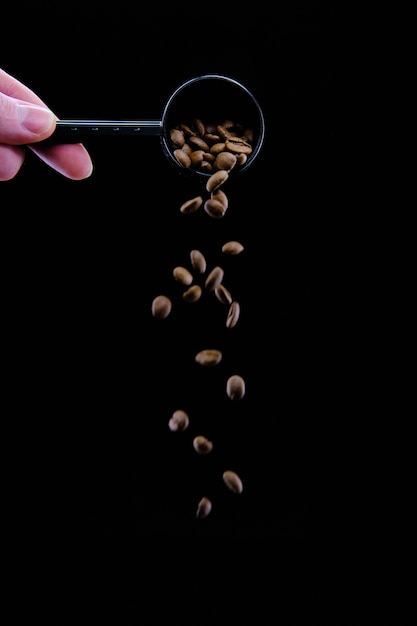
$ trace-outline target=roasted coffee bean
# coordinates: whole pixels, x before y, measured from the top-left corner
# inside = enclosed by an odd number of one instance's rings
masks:
[[[181,148],[184,146],[185,140],[184,133],[182,130],[178,129],[174,129],[170,131],[170,138],[173,146],[177,148]]]
[[[219,285],[215,287],[214,291],[216,296],[218,300],[224,304],[229,304],[229,306],[232,302],[232,297],[229,291],[225,288],[223,284],[219,284]],[[230,310],[229,313],[230,315]]]
[[[219,188],[219,189],[216,190],[212,192],[211,197],[214,200],[216,200],[222,203],[225,209],[226,210],[227,210],[229,203],[228,198],[224,192],[224,191]]]
[[[194,169],[198,169],[202,170],[208,166],[212,169],[214,165],[215,161],[215,156],[210,153],[205,151],[202,149],[195,150],[190,150],[189,154],[191,161],[191,165]]]
[[[185,285],[190,285],[193,281],[193,277],[190,271],[184,267],[180,266],[178,266],[174,268],[173,273],[174,278],[179,282]]]
[[[222,252],[232,255],[236,255],[242,252],[244,249],[243,245],[240,242],[236,241],[227,241],[222,247]]]
[[[252,147],[248,144],[240,140],[231,139],[227,139],[225,147],[229,151],[235,154],[241,154],[250,155],[252,152]]]
[[[199,502],[197,507],[196,516],[197,519],[202,519],[208,516],[210,513],[212,509],[212,502],[207,497],[203,497]]]
[[[200,274],[203,274],[206,270],[207,265],[206,260],[203,254],[199,250],[195,249],[190,251],[190,258],[193,269]]]
[[[224,270],[219,266],[215,266],[212,270],[208,275],[206,279],[205,284],[206,289],[210,290],[210,291],[214,290],[217,286],[221,284],[224,276]]]
[[[206,121],[205,124],[206,129],[206,133],[213,134],[217,133],[216,128],[218,123],[212,120],[210,121]]]
[[[205,349],[199,352],[198,352],[195,358],[196,362],[204,366],[212,366],[216,365],[220,363],[222,359],[222,352],[217,349]]]
[[[222,122],[222,127],[226,129],[226,130],[233,131],[235,128],[236,130],[236,123],[233,121],[235,120],[227,119]],[[241,132],[243,131],[238,131]]]
[[[177,148],[173,153],[179,164],[185,168],[189,168],[191,165],[191,160],[189,155],[181,148]]]
[[[229,309],[226,320],[226,327],[228,328],[232,328],[236,325],[238,320],[240,316],[240,305],[237,301],[233,301],[230,306]]]
[[[194,438],[193,442],[193,446],[196,452],[199,454],[203,455],[208,454],[212,451],[213,447],[213,443],[204,436],[200,435]]]
[[[236,494],[241,494],[243,490],[243,484],[241,479],[236,472],[230,470],[226,470],[223,474],[223,480],[225,484],[229,490]]]
[[[219,142],[213,144],[210,149],[210,151],[213,155],[217,155],[225,151],[226,147],[226,146],[225,142],[223,142],[217,141]]]
[[[193,135],[189,137],[188,142],[194,149],[204,150],[202,151],[209,152],[210,148],[208,144],[200,137],[196,135]]]
[[[213,197],[211,197],[205,201],[204,205],[204,209],[207,214],[211,217],[217,219],[221,218],[225,215],[227,208],[222,202]]]
[[[193,213],[199,209],[202,206],[203,202],[203,197],[201,196],[197,196],[183,203],[181,207],[180,208],[180,212],[184,214]]]
[[[169,429],[174,432],[181,432],[187,429],[189,425],[189,415],[183,410],[179,409],[174,411],[168,423]]]
[[[230,132],[228,130],[223,124],[219,124],[216,128],[217,131],[220,136],[221,137],[225,139],[232,136]]]
[[[155,297],[152,303],[152,314],[155,318],[164,319],[170,314],[172,308],[172,304],[171,299],[164,295],[160,295]]]
[[[199,300],[202,294],[202,288],[198,285],[197,284],[190,286],[183,294],[183,299],[187,301],[188,302],[195,302]]]
[[[199,136],[204,136],[206,132],[206,129],[204,124],[202,120],[198,118],[195,118],[192,123],[192,127]]]
[[[200,169],[204,172],[209,173],[213,170],[213,165],[209,160],[205,160],[205,158],[201,163]]]
[[[228,121],[228,127],[223,122],[222,125],[217,127],[219,134],[226,139],[230,139],[247,143],[247,139],[244,135],[244,131],[241,125],[239,124],[230,125]]]
[[[190,153],[189,155],[191,162],[192,167],[195,169],[199,169],[204,159],[204,151],[201,149],[196,149],[198,150],[193,149]]]
[[[206,132],[203,136],[203,137],[207,143],[211,146],[212,146],[219,142],[220,140],[220,136],[216,133],[212,133]]]
[[[216,156],[209,152],[204,152],[203,155],[204,156],[204,160],[208,161],[210,164],[214,165]]]
[[[227,181],[229,177],[229,173],[224,170],[218,170],[209,177],[206,184],[206,191],[210,193],[216,190]]]
[[[184,144],[182,147],[183,152],[187,154],[191,159],[191,154],[193,151],[192,147],[189,144],[185,143]],[[238,155],[238,160],[240,156],[241,155]]]
[[[233,154],[229,152],[225,151],[218,154],[214,161],[214,168],[218,170],[224,170],[230,172],[236,164],[238,158]]]
[[[233,375],[228,378],[226,385],[226,391],[228,396],[233,400],[239,400],[243,398],[245,394],[246,390],[245,382],[243,378],[239,375]]]
[[[186,137],[189,137],[196,133],[188,126],[184,124],[180,124],[180,129],[182,129]]]
[[[250,145],[253,145],[255,137],[254,136],[254,129],[250,127],[249,127],[245,129],[243,133],[243,136]]]

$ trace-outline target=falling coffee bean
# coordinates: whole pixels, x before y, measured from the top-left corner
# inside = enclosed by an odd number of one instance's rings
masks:
[[[155,318],[164,319],[170,314],[172,307],[172,303],[169,297],[162,295],[160,295],[153,299],[151,310],[152,310],[152,314]]]
[[[210,513],[212,509],[212,503],[209,498],[205,497],[203,497],[199,502],[197,507],[196,516],[197,519],[202,519],[208,516]]]
[[[169,429],[174,432],[181,432],[187,429],[189,424],[189,415],[183,410],[179,409],[174,411],[168,423]]]
[[[205,349],[199,352],[198,352],[195,358],[196,362],[204,366],[213,366],[219,364],[222,359],[222,352],[217,349]]]
[[[245,394],[245,382],[243,378],[239,375],[233,375],[228,378],[226,386],[227,395],[233,400],[239,400],[243,398]]]
[[[196,452],[199,454],[203,455],[208,454],[212,451],[213,447],[213,443],[208,439],[204,436],[200,435],[194,438],[193,442],[193,446]]]
[[[228,489],[234,493],[238,494],[242,493],[243,489],[243,484],[241,479],[235,471],[228,470],[223,473],[223,480]]]

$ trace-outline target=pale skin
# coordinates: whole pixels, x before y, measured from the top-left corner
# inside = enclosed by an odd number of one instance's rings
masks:
[[[35,93],[21,82],[0,68],[0,181],[7,181],[17,176],[25,160],[26,150],[30,149],[47,165],[67,178],[74,180],[82,180],[92,175],[93,167],[90,155],[85,147],[81,144],[42,145],[38,143],[52,135],[55,129],[57,117]]]

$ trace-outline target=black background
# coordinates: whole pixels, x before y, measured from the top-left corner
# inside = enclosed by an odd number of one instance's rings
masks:
[[[196,16],[191,8],[151,12],[120,2],[107,13],[90,5],[70,8],[44,4],[44,15],[27,15],[15,25],[20,55],[2,45],[1,66],[33,89],[62,118],[159,119],[169,95],[185,80],[208,72],[229,75],[248,87],[263,108],[266,126],[265,144],[258,158],[242,177],[228,181],[229,208],[224,218],[215,221],[202,211],[186,216],[179,212],[180,204],[200,192],[200,182],[183,179],[166,161],[157,138],[88,141],[95,168],[91,179],[76,182],[65,179],[28,152],[26,162],[15,179],[0,186],[3,232],[10,251],[6,269],[11,277],[13,295],[4,306],[11,319],[13,405],[7,409],[13,427],[10,442],[15,457],[10,472],[21,477],[20,507],[30,530],[52,534],[126,538],[146,536],[304,537],[321,515],[314,504],[325,433],[331,433],[335,302],[332,251],[340,224],[336,217],[337,173],[335,95],[337,26],[329,9],[320,2],[294,2],[275,10],[273,15],[235,8],[216,15]],[[209,297],[195,305],[185,304],[171,275],[174,265],[189,265],[189,250],[200,248],[210,266],[221,265],[225,270],[225,285],[241,304],[241,317],[235,329],[225,329],[225,307]],[[196,352],[208,346],[223,350],[222,364],[207,371],[193,362]],[[240,373],[247,383],[246,396],[237,403],[225,395],[225,381],[231,373]],[[151,317],[151,301],[161,292],[173,298],[172,316],[162,321]],[[224,469],[235,469],[242,478],[245,490],[238,496],[227,491],[220,479]],[[169,416],[179,407],[190,414],[190,429],[180,434],[168,430]],[[192,438],[204,433],[215,443],[211,456],[199,457],[192,448]],[[225,258],[220,246],[229,239],[241,240],[245,249],[239,257]],[[214,509],[205,520],[195,520],[196,503],[204,494],[211,498]]]

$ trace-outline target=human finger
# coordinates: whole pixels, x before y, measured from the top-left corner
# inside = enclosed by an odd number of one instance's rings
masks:
[[[28,146],[40,159],[53,169],[68,178],[75,180],[82,180],[89,177],[93,171],[93,163],[90,155],[86,148],[81,144],[72,144],[42,145],[35,143]]]
[[[53,112],[46,107],[36,105],[12,98],[4,94],[0,93],[0,143],[14,145],[23,145],[43,140],[49,137],[55,129],[57,119]]]
[[[47,105],[38,97],[36,93],[20,81],[0,68],[0,92],[7,96],[43,107],[47,108]]]
[[[25,159],[25,148],[18,146],[12,146],[0,144],[0,181],[8,181],[15,177],[19,171]]]

